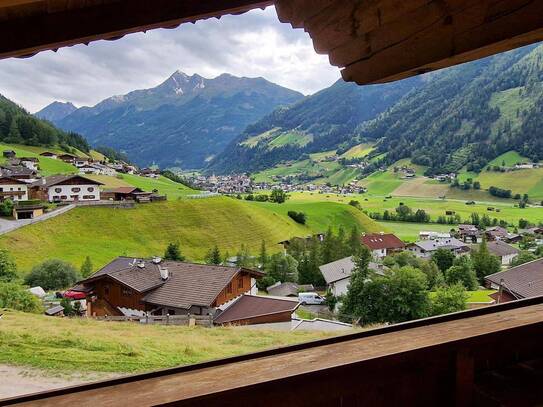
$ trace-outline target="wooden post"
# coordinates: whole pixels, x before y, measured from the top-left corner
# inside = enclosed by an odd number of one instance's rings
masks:
[[[166,325],[169,325],[169,313],[167,313],[166,316]]]
[[[456,358],[456,406],[471,406],[472,404],[474,387],[474,360],[470,350],[467,348],[462,348],[457,351]]]
[[[147,311],[145,314],[145,323],[148,324],[149,322],[149,314]]]

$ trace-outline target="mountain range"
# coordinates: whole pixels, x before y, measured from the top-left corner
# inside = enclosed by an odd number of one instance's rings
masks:
[[[132,161],[140,165],[158,164],[162,167],[179,167],[185,169],[202,168],[215,155],[223,151],[226,146],[248,126],[280,106],[291,104],[303,98],[301,93],[274,84],[262,78],[240,78],[225,73],[211,80],[198,75],[189,76],[178,70],[156,88],[133,91],[125,95],[111,97],[92,107],[82,107],[70,112],[64,104],[54,103],[35,114],[49,120],[62,129],[82,133],[92,145],[112,147],[127,154]]]
[[[381,158],[368,168],[368,172],[383,164],[389,165],[402,158],[411,158],[413,162],[428,167],[428,174],[455,171],[465,166],[476,172],[492,159],[509,150],[514,150],[533,160],[543,159],[543,138],[539,137],[543,129],[543,46],[532,45],[502,54],[418,77],[392,83],[360,87],[339,81],[331,87],[304,99],[290,107],[278,109],[249,127],[209,164],[208,169],[218,173],[236,171],[259,171],[290,160],[306,159],[310,153],[335,150],[338,155],[361,142],[371,142],[375,147],[371,156]]]

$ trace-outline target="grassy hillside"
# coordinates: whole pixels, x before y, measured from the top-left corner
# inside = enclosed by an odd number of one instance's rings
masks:
[[[39,166],[42,174],[46,176],[57,174],[69,174],[78,172],[77,168],[70,164],[64,162],[60,160],[39,156],[40,152],[49,151],[61,153],[61,150],[54,148],[49,149],[44,147],[22,146],[7,144],[0,144],[0,151],[8,150],[14,150],[19,157],[23,156],[30,157],[39,157]],[[7,160],[3,157],[0,157],[0,162],[4,162]]]
[[[349,228],[356,224],[362,230],[378,228],[375,223],[359,211],[347,205],[331,202],[310,203],[262,204],[236,200],[231,198],[218,197],[198,200],[180,200],[141,205],[134,209],[123,210],[99,207],[77,208],[63,215],[47,221],[25,227],[0,237],[0,247],[8,248],[15,257],[20,270],[26,272],[34,265],[48,258],[60,258],[71,262],[79,267],[87,255],[91,257],[96,267],[103,265],[118,255],[141,256],[161,255],[169,242],[179,241],[184,254],[191,260],[201,260],[212,246],[217,244],[222,251],[234,255],[243,243],[256,255],[262,240],[266,241],[270,252],[280,251],[278,242],[293,236],[304,236],[325,230],[331,225],[335,227],[342,225]],[[285,214],[292,209],[306,212],[309,221],[306,226],[298,225]]]
[[[242,328],[210,328],[151,325],[147,326],[134,323],[115,323],[80,319],[56,318],[10,311],[5,311],[0,328],[0,363],[31,366],[44,369],[50,369],[52,373],[89,372],[108,372],[131,373],[147,371],[190,364],[313,340],[325,338],[331,334],[319,332],[284,332],[246,329]]]

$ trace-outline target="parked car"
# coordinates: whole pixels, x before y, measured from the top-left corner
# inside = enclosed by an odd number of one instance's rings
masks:
[[[326,302],[325,298],[316,293],[310,292],[303,292],[305,293],[300,293],[298,294],[298,298],[299,302],[303,305],[321,305],[325,303]]]

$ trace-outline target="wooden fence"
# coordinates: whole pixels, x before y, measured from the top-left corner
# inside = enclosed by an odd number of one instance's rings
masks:
[[[93,319],[105,321],[133,322],[137,322],[145,324],[177,325],[198,326],[204,326],[209,327],[213,326],[213,315],[164,315],[126,316],[107,316],[92,317]]]

